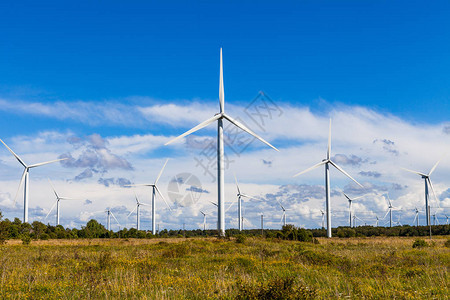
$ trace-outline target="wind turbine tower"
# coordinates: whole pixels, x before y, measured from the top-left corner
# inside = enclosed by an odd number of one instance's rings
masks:
[[[326,203],[327,225],[327,237],[330,238],[332,237],[331,226],[331,218],[330,195],[330,190],[329,169],[329,165],[331,165],[349,178],[361,187],[364,187],[354,179],[345,171],[335,163],[331,159],[331,120],[330,118],[329,126],[328,145],[326,158],[319,163],[293,176],[295,177],[310,171],[322,165],[326,166],[325,167],[325,181]]]
[[[16,203],[18,192],[23,182],[24,182],[24,210],[23,221],[24,223],[28,223],[28,216],[29,194],[29,171],[32,167],[33,168],[56,162],[68,159],[66,158],[60,159],[39,163],[30,165],[26,165],[24,161],[15,153],[13,152],[11,148],[9,148],[0,138],[0,140],[4,145],[19,162],[24,168],[24,171],[22,175],[21,179],[16,195],[14,199],[14,203]]]
[[[220,50],[220,68],[219,91],[219,95],[220,111],[212,117],[172,140],[164,144],[167,145],[190,134],[199,130],[216,121],[218,123],[217,146],[217,166],[218,173],[217,177],[218,187],[218,231],[221,236],[225,236],[225,212],[224,181],[224,168],[225,164],[224,160],[223,125],[224,118],[237,127],[258,139],[267,145],[278,151],[279,150],[257,135],[251,130],[241,123],[231,117],[225,113],[224,106],[225,101],[224,96],[223,70],[222,53],[222,47]]]

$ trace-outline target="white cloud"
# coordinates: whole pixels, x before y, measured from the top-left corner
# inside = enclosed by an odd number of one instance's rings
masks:
[[[366,108],[341,106],[329,112],[327,116],[313,113],[306,107],[298,107],[282,104],[282,116],[274,115],[272,119],[266,119],[264,127],[258,127],[242,107],[226,105],[230,115],[238,117],[264,138],[281,149],[277,152],[254,140],[251,146],[240,152],[245,147],[233,145],[225,150],[231,162],[225,172],[227,201],[236,201],[233,171],[238,176],[241,188],[251,195],[260,196],[280,193],[278,198],[288,209],[288,222],[318,228],[321,224],[321,210],[324,206],[324,195],[318,190],[323,188],[324,172],[322,167],[293,179],[293,175],[321,161],[326,155],[329,116],[332,117],[332,157],[338,157],[343,168],[367,188],[362,191],[354,188],[346,177],[334,169],[330,170],[332,190],[347,190],[354,196],[369,194],[354,206],[355,214],[370,224],[375,224],[375,216],[383,217],[387,209],[387,203],[382,194],[388,192],[395,206],[402,209],[401,223],[412,223],[414,206],[423,207],[423,180],[418,176],[402,171],[400,167],[426,172],[450,149],[450,138],[444,129],[448,124],[414,124],[391,115],[386,115]],[[167,185],[174,175],[184,172],[191,172],[202,181],[202,188],[210,192],[202,195],[200,201],[194,205],[177,209],[174,213],[166,210],[162,201],[158,200],[157,223],[179,229],[184,222],[188,228],[200,227],[204,217],[198,213],[201,208],[212,212],[208,218],[208,228],[215,227],[215,208],[207,201],[216,201],[217,185],[213,180],[216,176],[214,150],[211,157],[204,156],[202,150],[208,137],[215,140],[215,126],[211,126],[210,131],[202,130],[197,133],[197,139],[171,146],[162,146],[171,138],[164,127],[159,133],[106,136],[90,141],[101,149],[109,149],[104,161],[110,162],[112,154],[129,162],[135,168],[109,168],[107,177],[95,172],[81,183],[69,181],[85,169],[64,169],[58,164],[32,170],[30,207],[48,209],[52,206],[53,196],[45,178],[49,176],[69,195],[79,195],[84,200],[89,199],[93,204],[86,205],[75,202],[61,208],[64,223],[81,225],[92,216],[104,222],[105,216],[101,212],[107,207],[126,206],[130,212],[133,208],[133,194],[135,190],[144,202],[150,202],[150,190],[145,188],[126,189],[114,184],[103,184],[125,180],[135,183],[153,182],[166,158],[171,158],[160,181],[160,187],[167,199]],[[7,142],[25,160],[30,163],[54,159],[63,153],[70,151],[78,157],[83,152],[84,147],[75,148],[67,141],[74,133],[49,131],[33,137],[23,135],[10,138]],[[148,118],[144,122],[163,123],[170,126],[169,130],[172,134],[175,126],[181,133],[214,114],[216,107],[212,104],[202,106],[198,101],[190,105],[162,104],[139,108],[135,118]],[[245,203],[245,216],[254,228],[259,227],[260,212],[265,212],[267,225],[279,228],[282,212],[272,198],[260,203],[250,201]],[[22,168],[7,150],[0,151],[1,170],[0,175],[0,192],[5,195],[15,195]],[[438,196],[449,189],[450,156],[443,159],[431,178]],[[348,225],[347,201],[340,195],[332,195],[333,225]],[[442,197],[439,203],[432,202],[433,212],[449,214],[450,197]],[[21,208],[6,211],[9,201],[6,196],[0,199],[0,208],[9,216],[21,216]],[[235,205],[227,214],[227,226],[237,226],[237,215]],[[122,224],[128,227],[134,224],[134,217],[126,218],[127,213],[119,212],[117,216]],[[150,210],[142,209],[143,228],[150,229]],[[209,160],[207,172],[199,165],[197,159]],[[49,108],[37,107],[41,112],[50,116]],[[118,113],[124,113],[118,120],[123,120],[127,109],[121,109]],[[68,118],[76,118],[77,113],[73,112]],[[99,111],[105,108],[98,106]]]

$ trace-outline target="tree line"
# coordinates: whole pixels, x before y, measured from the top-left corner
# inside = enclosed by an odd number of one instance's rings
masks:
[[[21,239],[25,242],[32,240],[94,238],[153,238],[158,237],[162,238],[175,237],[198,237],[217,236],[217,230],[203,230],[199,229],[193,230],[169,230],[165,229],[154,235],[149,231],[124,228],[118,231],[108,231],[104,226],[94,219],[89,220],[81,229],[73,228],[64,228],[62,225],[54,226],[37,221],[30,223],[23,223],[19,218],[15,218],[12,222],[8,219],[3,220],[2,215],[0,210],[0,244],[9,239]],[[416,226],[402,225],[404,226],[386,227],[363,226],[355,227],[338,227],[332,229],[332,236],[341,238],[360,237],[383,236],[428,236],[430,233],[430,227],[426,226]],[[268,229],[252,229],[240,231],[237,229],[230,229],[226,230],[226,237],[243,235],[248,236],[263,236],[269,238],[275,238],[291,240],[310,241],[318,237],[326,237],[326,229],[310,229],[298,228],[291,224],[283,226],[282,230]],[[436,225],[431,227],[431,235],[450,235],[450,225]]]

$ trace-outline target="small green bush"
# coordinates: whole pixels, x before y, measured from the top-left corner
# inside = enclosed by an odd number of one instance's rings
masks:
[[[450,239],[447,239],[447,240],[444,245],[445,247],[450,248]]]
[[[244,234],[240,234],[236,236],[236,243],[245,243],[246,239],[246,236]]]
[[[25,234],[21,236],[22,243],[25,245],[29,245],[31,241],[31,237],[27,234]]]
[[[415,241],[412,246],[414,248],[420,248],[427,247],[428,245],[426,241],[422,239],[419,239],[415,240]]]

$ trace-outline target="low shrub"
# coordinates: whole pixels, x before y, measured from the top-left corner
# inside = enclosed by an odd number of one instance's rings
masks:
[[[240,234],[236,236],[236,243],[245,243],[246,239],[246,236],[244,234]]]
[[[412,246],[414,248],[420,248],[427,247],[428,245],[426,241],[422,239],[418,239],[416,240],[415,240]]]

